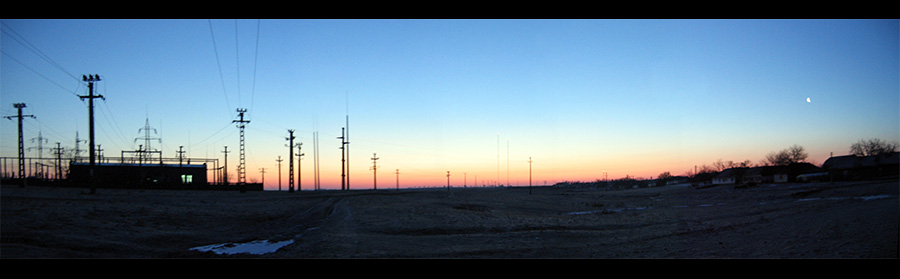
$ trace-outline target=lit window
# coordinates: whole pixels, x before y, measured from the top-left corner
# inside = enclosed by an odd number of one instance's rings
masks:
[[[192,184],[192,175],[181,175],[182,183],[185,184]]]

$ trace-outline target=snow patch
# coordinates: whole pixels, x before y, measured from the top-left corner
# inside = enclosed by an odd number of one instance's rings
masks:
[[[268,240],[258,240],[245,243],[232,243],[216,244],[190,248],[190,250],[205,252],[213,252],[219,254],[240,254],[244,253],[258,255],[272,253],[283,247],[293,243],[293,240],[288,240],[277,242],[272,242]]]

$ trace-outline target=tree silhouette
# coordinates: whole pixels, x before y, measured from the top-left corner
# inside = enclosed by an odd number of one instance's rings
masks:
[[[767,155],[766,158],[767,163],[776,166],[782,166],[805,161],[808,155],[804,148],[798,145],[794,145],[778,152],[774,152]]]
[[[856,143],[852,144],[850,148],[850,153],[854,155],[861,156],[866,156],[879,155],[879,154],[895,152],[898,148],[898,142],[889,142],[885,141],[875,138],[867,140],[860,140]]]

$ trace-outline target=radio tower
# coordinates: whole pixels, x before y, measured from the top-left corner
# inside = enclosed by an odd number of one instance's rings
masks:
[[[10,120],[14,117],[18,117],[18,176],[20,180],[20,187],[24,188],[26,184],[25,173],[24,153],[23,132],[23,128],[22,121],[24,117],[36,118],[32,115],[22,115],[22,109],[26,107],[25,103],[16,103],[13,105],[18,111],[17,116],[7,116],[5,117]]]
[[[239,156],[238,179],[238,184],[241,185],[241,192],[245,192],[246,177],[245,168],[245,137],[244,130],[246,123],[249,123],[250,121],[244,119],[244,113],[248,110],[240,108],[237,109],[239,120],[233,120],[233,123],[238,123],[237,126],[240,130],[239,132],[240,136],[240,142],[239,140],[240,148]]]

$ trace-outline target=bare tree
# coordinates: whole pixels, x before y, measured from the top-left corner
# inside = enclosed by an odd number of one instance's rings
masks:
[[[767,165],[781,166],[805,161],[808,155],[804,148],[798,145],[794,145],[778,152],[772,152],[766,156]]]
[[[881,154],[886,153],[896,152],[898,148],[898,142],[889,142],[885,141],[875,138],[867,140],[860,140],[856,143],[852,144],[850,148],[850,153],[854,155],[861,156],[868,156],[877,155]]]

